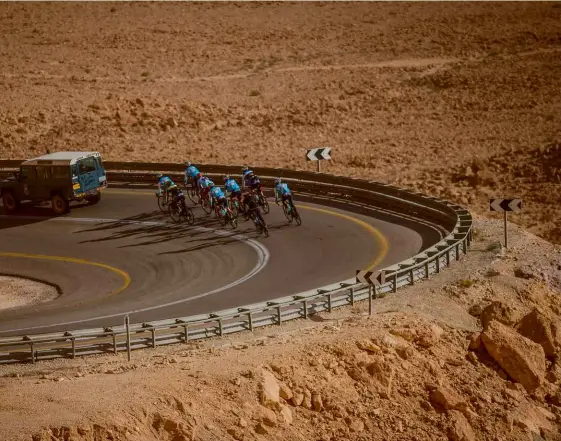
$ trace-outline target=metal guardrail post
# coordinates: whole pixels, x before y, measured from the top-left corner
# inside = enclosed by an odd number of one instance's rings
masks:
[[[459,261],[460,257],[460,247],[458,242],[455,247],[455,255],[456,261]]]
[[[328,303],[328,312],[331,313],[332,311],[332,295],[330,294],[327,295]]]
[[[350,289],[350,302],[351,306],[354,306],[355,302],[354,289],[352,286]]]
[[[277,308],[277,316],[278,324],[279,326],[283,323],[282,322],[281,308],[279,305]]]
[[[35,359],[34,346],[33,342],[30,343],[30,347],[32,363],[35,364]]]
[[[188,331],[188,326],[187,324],[183,326],[184,330],[184,341],[187,342],[188,342],[189,338]]]
[[[248,312],[248,321],[249,329],[252,333],[253,331],[253,324],[252,313],[250,312]]]
[[[373,290],[375,294],[375,292],[376,288],[371,285],[369,285],[368,291],[369,309],[369,316],[371,316],[373,312]]]
[[[219,332],[219,336],[222,337],[223,337],[223,328],[222,319],[218,319]]]
[[[396,291],[397,293],[398,276],[397,270],[394,274],[394,278],[392,291],[395,293]]]
[[[114,354],[117,354],[118,350],[117,352],[117,347],[116,334],[113,334],[112,336],[113,340],[113,344]]]
[[[463,253],[466,254],[467,254],[467,239],[464,238],[463,242],[462,240]]]
[[[75,337],[71,339],[72,345],[72,359],[75,359],[76,351]]]
[[[410,285],[414,285],[414,271],[412,268],[410,271]]]
[[[436,272],[439,273],[440,273],[440,256],[438,255],[437,254],[435,262],[436,264]]]
[[[151,329],[152,341],[152,347],[155,348],[156,346],[156,329],[154,328]]]
[[[427,263],[426,261],[424,265],[425,271],[425,279],[428,279],[429,277],[429,265],[428,260]]]
[[[130,331],[130,319],[128,315],[125,317],[126,335],[126,339],[127,355],[128,361],[131,361],[131,350]]]
[[[306,319],[308,318],[308,314],[307,301],[305,300],[303,300],[303,315],[304,319]]]
[[[450,267],[450,253],[448,249],[446,252],[446,266],[449,267]]]

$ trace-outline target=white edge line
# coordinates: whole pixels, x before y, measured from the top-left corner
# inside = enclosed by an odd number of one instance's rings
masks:
[[[231,288],[245,282],[263,270],[268,263],[270,256],[268,249],[262,244],[255,240],[241,234],[230,234],[226,231],[213,229],[204,227],[191,227],[197,231],[210,232],[217,235],[231,237],[248,244],[256,251],[258,258],[258,262],[249,273],[225,286],[185,299],[170,302],[156,306],[91,318],[60,323],[0,331],[0,334],[12,332],[16,332],[61,326],[82,323],[116,317],[121,317],[125,315],[139,313],[171,306],[202,298]],[[51,221],[94,223],[105,223],[136,224],[154,226],[163,226],[172,227],[173,225],[163,222],[133,221],[129,220],[107,219],[83,218],[56,218],[29,216],[10,216],[0,215],[0,218],[20,219],[47,219]]]

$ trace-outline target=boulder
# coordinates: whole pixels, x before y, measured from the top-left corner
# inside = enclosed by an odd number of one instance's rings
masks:
[[[512,326],[515,322],[515,314],[512,308],[498,301],[494,301],[486,307],[482,311],[480,318],[483,328],[486,329],[489,324],[493,319],[507,326]]]
[[[548,318],[535,307],[531,312],[526,315],[521,319],[516,328],[519,333],[532,341],[541,345],[547,357],[555,356],[556,348],[555,336],[556,330]]]
[[[545,361],[545,354],[543,348],[510,328],[493,319],[481,335],[482,341],[488,352],[491,356],[512,379],[522,384],[527,391],[532,391],[540,386],[545,375],[546,366]]]
[[[323,408],[323,403],[322,398],[320,394],[316,392],[314,392],[311,396],[311,403],[313,407],[314,410],[320,412]]]
[[[357,347],[362,350],[373,353],[381,353],[381,348],[375,344],[370,340],[366,339],[362,340],[360,340],[356,342]]]
[[[470,338],[469,349],[470,350],[476,351],[480,349],[481,345],[481,337],[479,333],[473,333]]]
[[[444,386],[440,386],[434,390],[430,393],[429,399],[434,408],[440,408],[447,411],[448,410],[457,409],[461,406],[465,404],[465,402],[459,394],[452,389],[448,387]]]
[[[376,357],[376,359],[366,367],[367,371],[378,384],[380,387],[381,391],[389,396],[391,393],[392,388],[396,369],[395,368],[394,364],[386,360],[382,357]]]
[[[291,409],[284,405],[281,405],[281,410],[280,412],[282,419],[286,424],[291,425],[293,422],[293,417]]]
[[[475,436],[472,428],[468,421],[463,414],[458,411],[452,410],[449,413],[450,419],[452,424],[449,430],[449,437],[451,441],[475,441]]]
[[[440,339],[444,332],[444,330],[435,324],[431,324],[417,331],[417,336],[415,340],[415,343],[423,347],[428,348],[435,345]]]
[[[277,424],[277,418],[275,412],[268,408],[263,406],[260,406],[260,411],[259,418],[262,423],[268,426],[273,427]]]
[[[468,313],[473,316],[479,318],[481,315],[483,311],[483,308],[478,304],[474,304],[469,308]]]
[[[292,399],[293,395],[293,393],[291,389],[283,382],[279,382],[279,391],[280,397],[281,397],[287,401]]]
[[[279,410],[280,408],[280,388],[278,383],[276,379],[272,373],[262,368],[262,379],[260,385],[260,400],[262,405],[269,408]]]
[[[402,338],[409,342],[413,342],[416,338],[417,337],[417,333],[414,329],[408,328],[402,327],[404,328],[395,328],[390,330],[389,332],[394,335]]]
[[[304,393],[301,391],[296,391],[293,396],[291,400],[293,405],[297,407],[302,405],[302,404],[304,400]]]

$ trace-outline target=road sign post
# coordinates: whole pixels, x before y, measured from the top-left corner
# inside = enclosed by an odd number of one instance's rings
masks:
[[[508,242],[507,219],[507,212],[519,213],[522,208],[522,203],[521,199],[517,198],[511,199],[490,199],[490,211],[499,212],[503,212],[504,216],[504,244],[505,248],[508,248]]]
[[[131,361],[131,353],[130,334],[130,323],[129,314],[125,316],[126,335],[126,339],[127,353],[128,361]]]
[[[318,148],[310,149],[306,151],[306,160],[311,161],[317,161],[317,171],[318,173],[322,170],[320,164],[322,160],[327,160],[331,159],[330,152],[331,154],[331,147],[324,147],[322,148]]]

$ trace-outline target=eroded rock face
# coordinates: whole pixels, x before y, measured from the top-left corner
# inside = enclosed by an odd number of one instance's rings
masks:
[[[483,309],[480,318],[483,328],[486,329],[491,321],[494,320],[499,322],[507,326],[511,326],[515,324],[516,320],[515,313],[512,308],[498,301],[494,301]]]
[[[449,413],[452,424],[449,430],[449,437],[451,441],[475,441],[475,436],[472,428],[468,421],[463,414],[458,411],[452,410]]]
[[[557,331],[556,327],[547,316],[542,313],[535,307],[531,312],[524,316],[517,326],[517,331],[522,335],[536,343],[541,345],[547,357],[552,357],[555,355],[557,342],[555,340]]]
[[[276,379],[272,373],[262,368],[261,375],[262,373],[262,378],[260,386],[260,399],[262,405],[271,409],[280,409],[280,388],[278,383]]]
[[[514,330],[493,319],[481,335],[482,341],[491,356],[512,379],[522,384],[527,391],[533,391],[541,385],[546,372],[545,354],[542,347],[536,343],[519,334]]]

